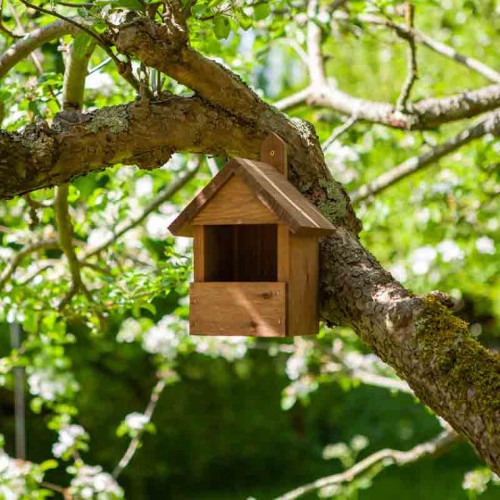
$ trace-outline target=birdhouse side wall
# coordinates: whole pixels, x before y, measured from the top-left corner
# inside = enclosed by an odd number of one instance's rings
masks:
[[[319,329],[318,303],[319,243],[318,238],[314,236],[299,236],[290,234],[290,256],[290,268],[288,286],[288,336],[317,334]]]

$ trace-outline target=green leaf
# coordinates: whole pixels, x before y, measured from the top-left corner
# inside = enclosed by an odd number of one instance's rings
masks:
[[[268,3],[262,3],[254,7],[254,17],[257,21],[265,19],[269,16],[270,12],[270,8]]]
[[[223,16],[216,16],[213,20],[214,31],[217,38],[220,39],[225,39],[230,35],[231,29],[230,23],[228,18]]]

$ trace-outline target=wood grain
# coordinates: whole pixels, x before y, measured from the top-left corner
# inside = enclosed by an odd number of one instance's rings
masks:
[[[286,333],[286,283],[270,282],[255,283],[241,282],[226,282],[224,283],[192,283],[190,289],[190,335],[240,335],[262,337],[284,337]]]
[[[318,283],[319,261],[319,243],[317,238],[309,236],[290,235],[290,261],[291,269],[288,287],[288,336],[317,334],[319,329],[318,304]]]
[[[224,168],[213,179],[191,202],[169,227],[172,234],[180,236],[191,236],[193,232],[193,219],[206,207],[210,207],[211,201],[224,186],[228,182],[235,176],[244,183],[254,196],[258,200],[275,216],[273,220],[287,224],[294,233],[299,234],[321,236],[331,234],[336,228],[275,168],[267,163],[259,162],[238,158],[234,158],[228,162]],[[238,206],[237,197],[233,196],[232,205]],[[220,224],[221,220],[211,221],[215,224]],[[211,223],[209,219],[203,223]]]
[[[277,237],[277,281],[288,282],[289,278],[290,270],[290,232],[288,226],[284,224],[278,224]]]
[[[288,177],[287,144],[280,136],[272,132],[271,132],[261,144],[260,155],[260,161],[271,165],[275,168],[286,178]]]
[[[193,256],[194,274],[194,278],[195,282],[201,282],[205,281],[205,232],[203,226],[195,226],[194,229]]]
[[[220,189],[210,201],[198,213],[193,219],[192,224],[218,225],[227,224],[256,224],[277,223],[278,219],[275,214],[268,209],[256,196],[248,186],[238,177],[232,176]]]

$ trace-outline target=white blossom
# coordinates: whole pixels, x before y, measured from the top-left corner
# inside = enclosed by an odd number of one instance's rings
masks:
[[[148,352],[155,354],[160,354],[169,359],[174,359],[177,354],[177,349],[183,336],[184,336],[182,330],[186,331],[183,323],[176,317],[172,315],[166,315],[157,324],[145,332],[143,339],[143,348]]]
[[[43,399],[49,401],[53,401],[65,393],[69,385],[74,386],[75,383],[69,373],[58,373],[53,367],[41,368],[30,367],[31,372],[28,377],[28,383],[31,395],[39,396]]]
[[[84,499],[89,498],[97,500],[112,500],[124,498],[123,491],[111,475],[102,471],[102,467],[96,466],[83,465],[72,480],[70,484],[70,490],[73,495]]]
[[[52,452],[56,457],[60,457],[66,452],[75,446],[78,440],[79,439],[87,436],[85,430],[79,425],[71,424],[73,425],[65,425],[61,428],[59,432],[58,441],[52,445]]]
[[[444,240],[437,245],[437,249],[440,253],[443,261],[446,262],[450,262],[456,260],[462,260],[465,254],[456,243],[452,240]]]
[[[286,373],[289,379],[296,380],[307,371],[307,362],[306,358],[298,353],[296,353],[289,357],[286,364]]]
[[[135,185],[135,194],[138,196],[150,196],[153,192],[153,180],[151,176],[146,175],[136,180]]]
[[[31,473],[31,467],[29,463],[18,461],[8,456],[4,450],[0,449],[0,498],[3,500],[19,500],[28,494],[27,486],[25,478]]]
[[[435,248],[431,246],[428,245],[415,249],[410,256],[411,266],[412,269],[415,274],[420,275],[426,274],[429,270],[431,265],[437,256],[437,252]]]
[[[161,214],[157,214],[153,213],[148,218],[146,224],[146,230],[149,236],[160,239],[164,239],[168,234],[168,226],[171,218],[167,216]]]
[[[477,249],[479,253],[484,254],[495,254],[495,245],[494,241],[490,238],[486,236],[481,236],[483,237],[478,238],[475,243]]]
[[[149,422],[149,417],[141,413],[137,412],[132,412],[125,417],[125,423],[130,430],[137,431],[141,431]]]
[[[120,342],[130,343],[138,339],[142,332],[141,324],[136,320],[132,318],[127,318],[122,324],[119,331],[117,335],[117,340]]]
[[[398,263],[394,265],[390,268],[391,275],[392,274],[393,275],[395,279],[401,282],[404,282],[407,278],[407,272],[405,267],[402,263]]]
[[[222,337],[213,336],[215,337],[203,337],[193,338],[192,341],[194,343],[196,352],[213,357],[222,357],[229,361],[233,361],[237,359],[242,359],[246,354],[248,349],[247,338],[242,336]]]

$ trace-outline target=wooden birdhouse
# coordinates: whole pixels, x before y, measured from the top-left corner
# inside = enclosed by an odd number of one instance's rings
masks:
[[[260,161],[232,158],[213,179],[191,202],[168,228],[176,236],[194,237],[194,281],[190,286],[190,333],[196,335],[243,335],[261,337],[279,337],[316,334],[319,328],[318,309],[318,296],[319,238],[334,231],[334,227],[287,179],[286,142],[272,133],[262,144]]]

